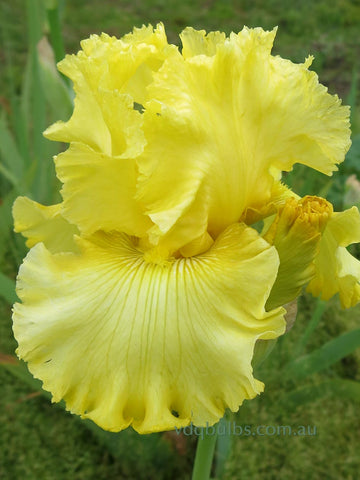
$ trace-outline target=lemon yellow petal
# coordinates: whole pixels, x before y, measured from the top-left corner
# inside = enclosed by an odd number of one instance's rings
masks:
[[[349,308],[357,304],[360,300],[360,262],[349,253],[346,248],[350,244],[360,242],[360,214],[356,207],[346,210],[347,211],[334,213],[328,223],[321,240],[319,252],[315,260],[316,274],[314,278],[309,284],[307,290],[315,296],[321,296],[324,300],[328,300],[333,296],[338,293],[343,308]]]
[[[59,121],[47,128],[44,133],[45,137],[51,140],[62,142],[69,142],[76,141],[85,143],[94,149],[104,153],[111,154],[112,141],[110,132],[102,113],[101,108],[91,89],[84,79],[81,76],[75,87],[76,95],[74,102],[74,111],[68,122]]]
[[[147,208],[147,212],[158,227],[158,235],[166,235],[171,228],[174,232],[184,214],[196,219],[190,241],[207,231],[214,238],[229,225],[246,216],[246,212],[258,211],[270,203],[274,186],[279,180],[273,173],[291,169],[295,163],[302,163],[327,174],[337,169],[336,164],[342,161],[350,144],[349,109],[342,106],[338,98],[327,93],[327,89],[319,84],[316,74],[308,69],[310,61],[298,64],[272,56],[271,50],[275,32],[244,28],[238,35],[232,34],[226,39],[217,34],[207,37],[202,33],[187,29],[184,34],[184,53],[171,56],[153,76],[154,80],[148,87],[150,100],[145,104],[144,129],[147,145],[138,159],[139,170],[138,197]],[[201,213],[197,201],[207,204]]]
[[[68,55],[58,65],[59,70],[73,81],[76,95],[74,112],[69,122],[57,122],[46,130],[45,136],[50,139],[64,142],[79,141],[84,143],[107,154],[111,154],[111,148],[117,140],[119,132],[121,137],[125,136],[119,127],[124,124],[135,126],[135,115],[140,113],[133,111],[133,118],[127,113],[127,118],[121,119],[124,114],[121,103],[121,97],[131,98],[131,110],[134,102],[141,104],[146,101],[148,84],[152,81],[152,73],[160,67],[164,59],[176,51],[176,46],[168,45],[163,25],[159,24],[155,30],[151,26],[133,30],[134,32],[120,39],[103,34],[99,36],[94,34],[88,39],[81,42],[82,49],[75,55]]]
[[[164,60],[177,47],[168,45],[163,25],[159,24],[155,30],[151,26],[138,29],[119,40],[104,34],[100,36],[94,35],[81,43],[83,49],[76,55],[68,55],[59,65],[59,70],[73,80],[76,94],[74,112],[69,121],[56,123],[45,131],[45,136],[53,140],[72,143],[71,148],[57,159],[57,174],[64,184],[63,193],[64,198],[63,213],[72,222],[77,224],[82,232],[89,234],[98,229],[109,230],[113,229],[134,235],[142,236],[152,225],[151,219],[143,215],[142,203],[134,200],[137,170],[134,158],[142,152],[146,141],[142,128],[142,115],[134,106],[134,102],[142,102],[148,85],[152,80],[152,71],[158,69]]]
[[[290,171],[295,163],[301,163],[328,175],[338,170],[337,164],[342,162],[351,144],[350,137],[350,107],[341,105],[341,101],[337,95],[330,95],[326,87],[320,84],[316,73],[308,69],[312,60],[311,56],[302,65],[295,64],[288,60],[276,56],[271,58],[269,66],[272,86],[266,93],[276,101],[276,106],[266,120],[269,124],[267,130],[270,139],[272,135],[274,143],[269,153],[273,158],[273,165],[282,170]]]
[[[153,79],[153,72],[157,71],[165,60],[177,51],[177,47],[168,43],[163,23],[158,23],[155,29],[151,25],[134,28],[132,32],[119,39],[103,34],[101,36],[93,35],[88,39],[81,42],[81,46],[87,58],[94,60],[94,65],[101,73],[101,85],[110,90],[116,90],[130,94],[135,102],[142,104],[148,99],[147,87]],[[97,86],[96,80],[92,79],[95,90]],[[67,65],[60,65],[62,69],[67,69]]]
[[[149,215],[155,226],[149,231],[150,241],[154,244],[158,244],[161,238],[170,251],[176,250],[203,234],[207,228],[208,193],[202,188],[204,172],[201,168],[202,157],[205,146],[206,138],[197,134],[170,109],[150,116],[145,111],[144,120],[147,142],[144,153],[137,161],[139,172],[136,197],[145,207],[145,213]]]
[[[133,108],[133,100],[129,95],[121,94],[117,90],[111,91],[99,87],[97,91],[97,98],[91,93],[87,84],[83,81],[78,88],[78,92],[75,101],[74,113],[68,122],[58,122],[49,127],[43,134],[49,139],[64,142],[81,142],[95,150],[111,156],[135,156],[142,152],[145,142],[144,136],[141,129],[142,117],[140,113]]]
[[[143,236],[153,223],[143,212],[140,204],[135,201],[136,177],[137,171],[134,159],[109,156],[96,151],[84,144],[73,142],[67,151],[57,156],[55,161],[58,178],[64,183],[62,194],[64,201],[62,205],[62,213],[69,221],[76,224],[83,233],[90,234],[98,230],[115,230],[137,236]]]
[[[213,423],[221,418],[226,407],[236,411],[244,399],[252,398],[263,390],[263,384],[253,377],[251,363],[255,342],[259,339],[272,339],[283,333],[285,328],[282,307],[266,313],[264,306],[275,279],[279,263],[276,251],[252,229],[240,223],[228,228],[207,252],[196,257],[177,259],[162,265],[147,263],[127,235],[98,233],[87,240],[79,240],[81,253],[51,255],[42,244],[36,245],[29,253],[20,269],[16,290],[22,303],[14,306],[14,332],[19,345],[17,352],[27,362],[32,373],[43,381],[43,388],[53,393],[54,402],[64,398],[68,409],[94,421],[107,430],[117,431],[131,425],[140,433],[171,429],[189,424],[202,425]]]
[[[190,58],[194,56],[201,55],[214,56],[216,52],[217,45],[225,43],[226,35],[222,32],[211,32],[207,35],[204,29],[199,31],[188,26],[181,34],[180,36],[182,44],[182,54],[185,59]]]
[[[74,240],[74,235],[78,235],[79,231],[75,225],[69,223],[61,214],[61,204],[50,206],[44,206],[26,197],[18,197],[15,201],[13,206],[14,228],[15,232],[20,233],[27,238],[26,245],[30,248],[39,242],[43,242],[47,249],[52,253],[63,252],[75,252],[79,250]]]
[[[268,242],[276,247],[280,260],[279,271],[266,306],[270,308],[287,304],[293,300],[300,294],[302,289],[315,275],[315,260],[318,250],[322,232],[326,227],[332,213],[332,205],[323,198],[308,196],[298,200],[292,198],[288,199],[285,205],[279,212],[264,237]]]

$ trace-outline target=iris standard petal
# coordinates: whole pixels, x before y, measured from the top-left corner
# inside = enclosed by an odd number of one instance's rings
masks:
[[[83,81],[78,88],[78,92],[75,99],[74,113],[68,122],[58,122],[48,128],[44,133],[45,137],[55,141],[83,143],[98,152],[113,156],[132,157],[138,155],[142,152],[146,142],[141,128],[142,122],[141,114],[133,108],[133,100],[129,95],[121,94],[116,90],[112,91],[98,87],[96,100],[89,90],[89,86]]]
[[[81,42],[82,50],[76,55],[68,55],[58,65],[59,70],[73,81],[76,95],[74,112],[69,122],[57,122],[46,130],[45,136],[50,139],[63,142],[80,141],[107,154],[111,154],[111,143],[116,141],[119,130],[117,123],[124,112],[117,113],[117,101],[121,105],[119,99],[123,95],[131,98],[132,103],[143,104],[147,99],[147,86],[152,80],[153,71],[157,70],[166,58],[176,51],[176,47],[168,44],[163,25],[159,24],[155,30],[151,26],[138,29],[120,39],[103,34],[101,36],[93,35],[88,39]],[[104,111],[111,106],[111,112]],[[108,95],[104,99],[104,92]],[[113,99],[109,98],[113,94]]]
[[[336,164],[342,162],[350,144],[349,109],[342,106],[338,98],[327,93],[327,89],[319,84],[316,74],[308,70],[310,59],[300,65],[270,55],[275,32],[244,28],[238,35],[232,34],[226,40],[220,35],[207,36],[189,29],[184,32],[184,56],[179,53],[166,60],[158,71],[154,73],[154,80],[148,87],[150,101],[145,104],[144,129],[147,145],[138,159],[139,170],[138,197],[147,208],[147,212],[163,235],[180,223],[183,214],[198,218],[191,236],[196,239],[199,235],[199,225],[207,225],[206,231],[214,238],[228,225],[238,221],[249,209],[258,210],[269,203],[276,180],[272,171],[291,170],[295,163],[302,163],[327,174],[337,169]],[[205,199],[206,209],[201,214],[197,202]],[[156,196],[156,190],[164,194]],[[172,180],[176,175],[175,187]]]
[[[180,35],[181,40],[182,44],[182,54],[185,59],[190,58],[199,55],[203,55],[212,56],[216,54],[216,50],[218,45],[224,43],[226,39],[225,33],[216,31],[217,32],[209,32],[207,35],[205,30],[196,30],[191,27],[187,27]]]
[[[117,431],[131,425],[140,433],[170,429],[193,423],[198,426],[216,422],[228,407],[235,412],[244,399],[252,398],[263,390],[263,384],[253,378],[251,361],[256,340],[276,338],[284,332],[285,326],[282,307],[266,313],[264,306],[276,277],[279,262],[276,250],[258,235],[256,231],[240,223],[229,227],[206,253],[193,258],[173,260],[160,265],[145,262],[142,254],[127,235],[99,233],[88,239],[79,239],[80,254],[51,255],[42,244],[36,245],[29,253],[20,269],[16,290],[22,303],[14,306],[14,332],[19,345],[17,354],[27,362],[32,373],[43,381],[43,388],[52,392],[54,402],[64,398],[70,411],[91,419],[105,429]]]

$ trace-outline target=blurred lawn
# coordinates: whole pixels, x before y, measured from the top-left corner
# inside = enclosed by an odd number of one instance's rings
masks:
[[[271,28],[279,26],[274,52],[296,61],[302,61],[309,54],[315,54],[313,69],[319,73],[321,82],[345,99],[349,93],[354,71],[359,72],[360,45],[359,41],[360,5],[358,0],[310,1],[257,0],[228,1],[157,0],[128,2],[121,0],[79,0],[66,3],[62,18],[65,45],[67,52],[77,52],[80,40],[92,33],[106,32],[118,37],[145,23],[164,21],[170,43],[178,43],[178,33],[187,25],[208,30],[239,31],[243,25]],[[109,447],[108,438],[104,441],[81,422],[57,406],[51,406],[48,400],[10,374],[7,370],[0,368],[1,399],[0,404],[0,478],[6,480],[92,480],[189,478],[193,460],[195,439],[164,434],[152,437],[148,443],[140,442],[129,432],[122,432],[118,453]],[[295,385],[282,377],[282,371],[310,318],[315,305],[315,301],[305,295],[300,302],[300,311],[294,329],[279,341],[272,354],[257,374],[266,384],[265,394],[241,407],[237,423],[260,425],[316,425],[318,434],[313,437],[235,437],[232,451],[223,479],[251,478],[257,480],[286,479],[358,479],[359,475],[360,422],[358,412],[359,401],[329,395],[296,408],[280,404],[279,400]],[[5,62],[11,58],[15,73],[16,87],[20,88],[27,50],[27,39],[24,0],[0,0],[1,35],[0,58],[2,67],[0,102],[4,108],[9,109]],[[358,327],[360,307],[343,312],[335,299],[329,305],[307,348],[309,352],[342,333]],[[302,382],[297,386],[338,378],[360,381],[360,357],[358,352],[347,357],[332,367]],[[0,354],[13,354],[16,344],[11,334],[10,308],[2,302],[0,306]],[[315,193],[326,187],[329,178],[299,171],[298,188],[310,181]],[[0,269],[15,274],[14,261],[9,259]],[[359,161],[354,157],[352,168],[360,171]],[[345,171],[339,178],[343,182],[350,171]]]
[[[330,87],[330,91],[338,93],[340,97],[345,97],[349,90],[353,67],[360,57],[359,29],[360,21],[360,6],[358,0],[343,0],[321,1],[304,0],[300,2],[293,0],[237,0],[135,0],[131,1],[117,0],[78,0],[73,2],[67,1],[63,12],[63,27],[64,39],[67,52],[72,53],[78,51],[80,40],[92,33],[106,32],[118,37],[132,30],[133,26],[164,21],[170,43],[179,43],[178,35],[183,28],[189,25],[207,30],[238,31],[245,25],[250,27],[261,26],[267,30],[279,26],[274,52],[298,62],[310,54],[316,55],[313,67],[320,75],[321,81]],[[0,0],[2,34],[11,39],[10,43],[15,55],[15,63],[20,66],[24,64],[26,56],[26,22],[24,16],[24,0]],[[6,55],[2,47],[0,57],[3,61]]]

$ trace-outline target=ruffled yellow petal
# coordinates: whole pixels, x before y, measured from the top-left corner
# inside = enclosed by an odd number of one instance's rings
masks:
[[[163,25],[159,24],[155,30],[151,26],[138,29],[119,40],[106,34],[94,35],[81,43],[82,49],[77,55],[67,56],[59,65],[59,69],[73,80],[76,94],[74,114],[68,122],[58,122],[45,132],[46,137],[56,140],[83,144],[101,155],[133,159],[128,168],[135,174],[124,178],[122,161],[115,177],[122,176],[122,184],[129,182],[132,196],[125,198],[124,208],[118,211],[118,227],[101,216],[87,223],[84,214],[74,213],[81,229],[89,235],[96,228],[110,229],[114,228],[146,238],[153,249],[172,255],[191,244],[190,252],[200,253],[205,244],[201,244],[198,251],[193,248],[200,238],[215,238],[229,225],[241,221],[250,224],[277,211],[274,196],[283,170],[290,170],[296,162],[303,163],[329,175],[343,159],[349,144],[349,109],[341,106],[338,98],[328,94],[325,87],[319,85],[316,74],[308,70],[311,59],[300,65],[270,55],[276,31],[267,32],[259,28],[245,28],[237,35],[233,33],[228,38],[220,32],[205,33],[188,28],[182,33],[183,51],[168,44]],[[71,186],[64,185],[64,193],[77,190],[76,201],[86,204],[90,191],[79,182],[93,183],[80,161],[78,174],[71,174]],[[129,223],[128,204],[136,211],[150,218],[145,227],[132,229]],[[104,212],[115,209],[111,204],[105,205],[99,188],[93,188],[93,203],[104,205]],[[68,215],[73,206],[69,196],[64,195],[64,213]],[[68,159],[74,169],[70,154],[62,159]],[[107,175],[115,173],[111,167]]]
[[[316,73],[308,70],[312,60],[311,56],[302,64],[298,65],[280,57],[271,57],[270,66],[272,88],[268,89],[269,100],[272,95],[276,100],[276,107],[266,120],[271,125],[266,134],[272,135],[274,143],[269,153],[273,156],[272,164],[279,169],[289,171],[295,163],[301,163],[328,175],[338,170],[337,164],[343,161],[351,144],[350,137],[350,108],[342,105],[337,95],[330,95],[325,87],[318,82],[318,77]]]
[[[115,230],[142,237],[152,225],[151,220],[143,212],[139,203],[134,200],[137,173],[135,161],[130,158],[112,157],[96,151],[86,145],[73,142],[67,151],[57,156],[55,161],[58,177],[64,184],[62,191],[63,200],[62,213],[69,221],[76,224],[83,233],[90,234],[101,229],[107,231]]]
[[[140,154],[143,150],[145,143],[144,135],[141,129],[142,117],[140,113],[133,108],[133,99],[128,95],[120,94],[117,90],[112,91],[98,88],[96,100],[84,81],[80,86],[75,101],[74,113],[68,122],[58,122],[49,127],[43,134],[49,139],[64,142],[81,142],[95,150],[110,156],[133,157]]]
[[[315,277],[308,286],[307,290],[315,296],[321,296],[324,300],[328,300],[338,292],[340,299],[343,308],[349,308],[357,304],[360,300],[360,262],[347,251],[346,247],[351,244],[360,242],[360,215],[356,206],[352,208],[340,213],[334,213],[328,223],[321,240],[319,252],[315,260],[316,273]]]
[[[145,112],[143,116],[146,126],[147,147],[144,155],[137,159],[140,172],[136,197],[145,207],[145,212],[155,224],[149,232],[150,243],[157,244],[162,243],[169,252],[175,251],[206,232],[207,226],[208,192],[201,188],[205,172],[201,170],[202,155],[206,146],[206,138],[191,130],[188,124],[182,122],[173,111],[162,112],[158,115],[150,116]]]
[[[153,80],[153,73],[160,68],[164,60],[170,57],[177,51],[177,47],[168,43],[163,23],[158,23],[155,29],[150,25],[139,28],[134,28],[132,32],[119,39],[103,34],[101,36],[93,35],[88,39],[81,42],[81,46],[86,56],[92,59],[101,73],[101,83],[106,89],[117,90],[130,94],[136,103],[143,105],[148,98],[147,87]],[[93,83],[95,90],[97,86],[96,79]],[[60,66],[67,70],[67,66]]]
[[[291,169],[295,163],[302,163],[327,174],[337,169],[336,164],[342,161],[350,144],[349,109],[342,106],[338,97],[329,95],[325,87],[319,85],[316,74],[308,70],[309,61],[299,65],[270,55],[275,32],[244,28],[238,35],[232,34],[226,39],[216,33],[209,37],[189,29],[184,32],[184,55],[174,53],[154,75],[154,80],[148,87],[150,101],[145,104],[144,129],[147,145],[138,160],[140,171],[138,197],[147,207],[146,211],[158,228],[153,234],[159,237],[176,228],[185,214],[196,220],[188,233],[190,242],[206,231],[214,238],[229,225],[244,217],[247,211],[259,211],[270,202],[276,179],[273,173]],[[200,201],[207,206],[202,212],[196,203]]]
[[[315,266],[314,261],[318,251],[321,235],[332,214],[332,205],[322,198],[308,196],[298,201],[293,198],[288,199],[285,205],[278,214],[264,236],[265,240],[276,247],[280,260],[280,265],[277,277],[266,306],[271,309],[277,306],[287,304],[293,300],[300,294],[301,290],[315,275]]]
[[[199,55],[203,55],[212,56],[216,54],[217,45],[224,44],[226,39],[226,35],[222,32],[210,32],[206,34],[205,30],[198,31],[188,26],[181,34],[180,36],[183,48],[182,49],[182,56],[186,59]]]
[[[111,154],[111,145],[116,142],[119,132],[121,137],[125,136],[120,127],[127,125],[139,127],[139,120],[135,121],[135,116],[138,112],[133,111],[133,119],[127,112],[127,118],[122,119],[123,111],[121,99],[124,94],[126,99],[131,98],[131,109],[134,103],[143,104],[147,98],[147,86],[152,80],[153,71],[156,71],[167,57],[177,50],[175,46],[168,45],[163,25],[159,24],[154,31],[151,26],[133,30],[135,32],[120,39],[103,34],[101,36],[93,35],[88,39],[81,42],[82,50],[76,55],[68,55],[58,65],[59,70],[73,81],[76,94],[74,114],[68,122],[57,122],[46,130],[45,135],[49,139],[66,142],[79,141],[84,143],[107,154]]]
[[[68,55],[59,65],[59,70],[73,80],[76,94],[74,112],[69,121],[56,123],[45,131],[45,136],[50,139],[75,144],[64,154],[57,158],[57,174],[64,183],[63,194],[64,198],[63,213],[71,222],[75,222],[83,233],[90,234],[98,229],[110,230],[115,229],[132,235],[143,236],[147,229],[153,226],[151,220],[143,214],[144,209],[140,202],[135,202],[134,198],[137,176],[137,169],[134,158],[141,154],[146,143],[142,127],[143,117],[134,104],[145,102],[146,88],[152,80],[153,71],[156,71],[167,57],[178,49],[174,46],[168,45],[163,25],[159,24],[155,30],[151,26],[138,29],[119,40],[104,34],[100,36],[94,35],[81,43],[83,49],[76,55]]]
[[[44,388],[52,392],[54,402],[64,398],[68,409],[92,420],[107,430],[117,431],[131,425],[140,433],[170,429],[193,423],[198,426],[216,422],[228,407],[235,412],[244,399],[251,398],[263,390],[263,384],[253,378],[251,363],[255,342],[259,339],[272,339],[283,333],[285,326],[282,308],[266,312],[264,306],[275,279],[279,263],[276,251],[252,229],[240,223],[228,228],[207,252],[196,257],[173,260],[163,265],[149,264],[127,235],[99,233],[87,240],[79,240],[81,254],[51,255],[40,243],[30,251],[19,272],[17,292],[22,302],[14,307],[14,333],[19,344],[18,355],[28,362],[30,371],[43,381]]]
[[[51,253],[66,252],[78,252],[78,247],[74,240],[74,236],[80,233],[76,226],[69,223],[61,214],[61,204],[50,206],[44,206],[26,197],[18,197],[14,203],[13,207],[14,227],[15,232],[20,233],[27,238],[26,245],[30,248],[41,241]]]
[[[98,100],[94,95],[84,78],[80,77],[76,84],[76,93],[74,111],[69,121],[65,122],[59,121],[47,128],[44,133],[45,137],[51,140],[62,142],[70,142],[74,141],[81,142],[88,145],[95,150],[106,153],[110,155],[111,151],[112,141],[110,132],[102,113]]]

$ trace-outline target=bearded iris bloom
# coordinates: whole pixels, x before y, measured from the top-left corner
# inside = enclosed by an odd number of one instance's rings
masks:
[[[281,174],[299,163],[331,176],[350,146],[349,110],[319,82],[315,73],[309,70],[311,57],[300,65],[270,54],[276,31],[244,28],[239,34],[208,33],[187,28],[181,33],[182,50],[168,44],[162,24],[140,28],[119,39],[104,34],[82,41],[80,53],[65,57],[58,69],[73,81],[76,96],[73,116],[66,122],[57,122],[45,131],[46,138],[71,144],[68,149],[55,158],[57,175],[62,183],[62,203],[47,207],[21,196],[14,203],[15,230],[25,235],[30,250],[19,271],[16,289],[21,302],[14,305],[14,333],[19,345],[17,352],[56,402],[64,399],[68,409],[113,432],[131,426],[141,434],[193,425],[201,426],[219,421],[226,408],[236,411],[245,399],[254,398],[265,386],[253,377],[251,364],[256,341],[275,339],[285,332],[286,305],[298,296],[303,288],[326,299],[338,293],[343,307],[355,305],[360,299],[360,263],[345,250],[349,244],[360,241],[360,216],[356,207],[337,214],[326,200],[316,197],[300,198],[281,183]],[[261,220],[264,224],[261,234],[253,227]]]

